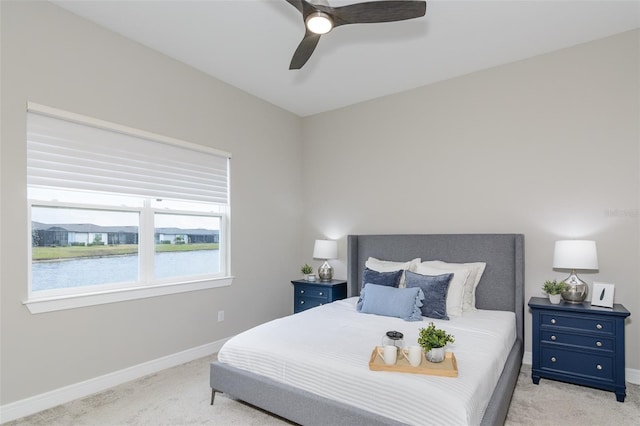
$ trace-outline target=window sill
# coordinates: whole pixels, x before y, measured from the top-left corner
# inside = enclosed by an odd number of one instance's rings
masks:
[[[84,307],[153,297],[228,286],[232,285],[233,277],[224,277],[222,278],[184,283],[176,283],[145,287],[141,287],[129,289],[119,289],[106,292],[82,294],[70,296],[65,296],[28,300],[23,302],[32,314],[36,314],[55,311]]]

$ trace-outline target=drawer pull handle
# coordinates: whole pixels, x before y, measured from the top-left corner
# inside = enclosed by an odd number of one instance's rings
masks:
[[[323,296],[323,292],[320,292],[319,295],[322,296]]]
[[[554,335],[552,335],[551,338],[552,341],[556,341],[557,337]]]
[[[603,369],[602,365],[598,364],[597,364],[596,368],[598,369],[596,370],[601,370]]]
[[[300,304],[302,305],[306,302],[303,300],[299,302],[301,303]]]
[[[555,363],[557,361],[555,357],[551,357],[551,362]]]
[[[601,324],[597,324],[596,327],[599,331],[600,330],[603,328]]]
[[[551,319],[550,323],[551,321],[551,324],[556,324],[556,320],[555,319]]]
[[[598,347],[602,347],[602,342],[598,341],[596,343],[597,348]]]

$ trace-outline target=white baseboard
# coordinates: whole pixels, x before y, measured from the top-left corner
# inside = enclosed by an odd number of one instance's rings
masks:
[[[640,385],[640,370],[636,369],[625,368],[625,377],[627,382],[633,384]]]
[[[28,398],[0,406],[0,423],[4,423],[48,409],[107,389],[153,373],[198,359],[218,352],[227,339],[210,343],[140,364],[81,382],[70,385]]]
[[[625,376],[626,382],[638,385],[640,385],[640,370],[636,369],[626,368],[625,371]],[[523,364],[530,365],[532,364],[532,352],[524,352],[523,359]]]

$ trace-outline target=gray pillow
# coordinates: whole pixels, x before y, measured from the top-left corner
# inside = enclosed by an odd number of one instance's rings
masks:
[[[394,271],[390,272],[379,272],[365,267],[363,274],[363,287],[368,283],[385,286],[398,287],[403,273],[403,270]]]
[[[421,308],[422,315],[431,318],[449,320],[446,309],[446,301],[448,288],[451,280],[454,274],[450,273],[434,276],[418,274],[410,271],[406,271],[405,276],[406,288],[420,288],[424,294],[423,304]]]
[[[357,305],[357,310],[360,312],[400,318],[406,321],[422,321],[422,316],[420,308],[422,305],[421,301],[424,296],[421,288],[398,288],[367,283],[361,291],[360,299]]]

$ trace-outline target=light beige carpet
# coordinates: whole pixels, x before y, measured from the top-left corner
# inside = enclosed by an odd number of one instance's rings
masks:
[[[7,424],[10,425],[172,425],[220,425],[257,426],[286,425],[290,423],[247,405],[233,400],[223,395],[217,395],[215,405],[210,407],[209,363],[215,357],[207,357],[130,382],[89,397],[56,407]],[[513,398],[506,423],[507,426],[596,425],[640,425],[640,386],[627,384],[627,402],[618,404],[613,393],[542,379],[539,385],[533,385],[530,378],[530,366],[523,366]]]

